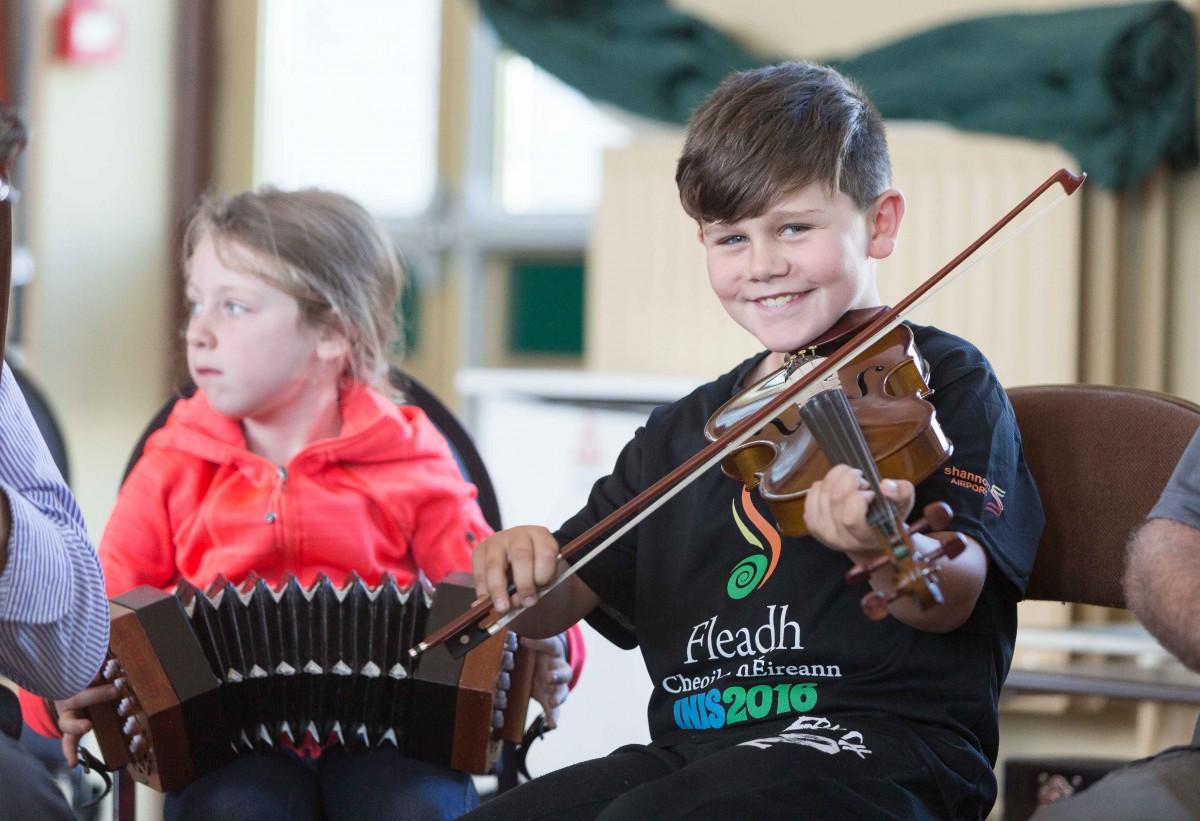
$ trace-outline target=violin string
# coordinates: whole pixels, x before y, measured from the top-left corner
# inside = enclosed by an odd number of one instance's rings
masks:
[[[865,339],[852,349],[838,352],[844,361],[851,361],[862,354],[884,336],[908,318],[933,297],[941,292],[953,282],[985,261],[1021,235],[1057,207],[1071,195],[1061,192],[1055,199],[1004,234],[998,239],[994,238],[986,247],[943,278],[912,302],[903,315],[899,315],[878,328],[871,336]]]
[[[891,541],[899,536],[896,519],[897,513],[890,499],[883,494],[881,487],[882,479],[862,429],[844,391],[839,387],[820,394],[801,408],[801,413],[817,441],[834,464],[846,464],[861,471],[865,480],[874,493],[869,512],[869,520],[872,526],[882,530]]]

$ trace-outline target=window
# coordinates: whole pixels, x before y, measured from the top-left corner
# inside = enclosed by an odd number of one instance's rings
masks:
[[[262,181],[289,188],[314,184],[348,194],[379,215],[412,217],[428,208],[437,183],[437,139],[441,10],[438,0],[264,0],[261,122],[258,164]]]
[[[510,214],[549,213],[588,213],[600,199],[603,149],[628,142],[633,129],[523,57],[503,51],[498,58],[499,109],[496,126],[498,182],[501,207]]]

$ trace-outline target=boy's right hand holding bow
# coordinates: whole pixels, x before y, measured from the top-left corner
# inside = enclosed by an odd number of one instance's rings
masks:
[[[532,608],[515,620],[514,628],[520,635],[546,639],[562,632],[588,614],[600,602],[595,593],[574,574],[544,596],[538,593],[567,568],[567,563],[559,557],[560,545],[548,529],[537,526],[520,526],[497,532],[480,543],[471,554],[476,593],[490,601],[497,613],[502,615],[517,607]]]

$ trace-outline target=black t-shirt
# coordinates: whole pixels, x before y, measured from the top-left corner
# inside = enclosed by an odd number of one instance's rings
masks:
[[[1024,464],[1014,415],[1006,395],[983,355],[966,341],[933,328],[912,326],[917,345],[929,368],[930,401],[953,448],[952,456],[918,487],[916,512],[936,499],[950,503],[955,515],[951,528],[979,540],[991,558],[988,578],[972,616],[960,629],[942,634],[920,631],[891,618],[872,623],[859,605],[869,586],[848,587],[842,580],[851,560],[810,538],[781,536],[759,494],[712,468],[579,571],[581,578],[604,602],[589,617],[590,623],[621,647],[640,646],[654,687],[647,714],[655,745],[741,736],[756,721],[767,733],[804,715],[878,720],[881,716],[911,730],[959,778],[971,778],[995,764],[998,730],[997,699],[1012,655],[1017,607],[1033,563],[1044,520],[1036,488]],[[703,448],[705,421],[736,392],[764,352],[670,406],[656,409],[619,456],[612,474],[596,483],[585,507],[555,534],[564,544]]]

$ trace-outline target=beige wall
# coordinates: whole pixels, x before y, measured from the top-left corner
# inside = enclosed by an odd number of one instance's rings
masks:
[[[1200,172],[1193,171],[1178,177],[1172,193],[1170,233],[1170,253],[1178,275],[1169,296],[1169,315],[1163,319],[1169,324],[1171,345],[1168,355],[1168,389],[1193,401],[1200,402],[1200,368],[1196,365],[1195,356],[1200,350],[1200,233],[1196,228],[1200,221]]]
[[[173,4],[154,0],[127,0],[110,4],[123,10],[127,28],[121,52],[113,62],[92,66],[63,64],[52,52],[54,18],[62,3],[39,3],[35,100],[32,108],[27,191],[32,249],[38,266],[29,294],[26,349],[28,371],[43,385],[61,419],[70,450],[73,483],[92,532],[96,537],[112,504],[129,449],[163,397],[165,383],[168,292],[164,278],[170,269],[168,237],[173,79]]]
[[[257,104],[260,96],[259,72],[260,12],[257,0],[217,0],[219,69],[217,73],[216,122],[214,129],[215,153],[213,165],[214,187],[224,190],[236,191],[251,187],[255,181],[255,161],[258,148],[256,137],[259,121]]]
[[[672,172],[684,140],[680,134],[641,139],[605,155],[603,200],[594,220],[587,258],[586,369],[624,373],[667,373],[709,378],[760,349],[758,342],[728,317],[707,286],[703,250],[696,237],[696,224],[681,210]],[[962,335],[984,352],[1005,386],[1079,381],[1078,353],[1081,234],[1081,197],[1068,198],[1055,186],[1007,230],[959,267],[952,283],[908,315],[911,320]],[[878,264],[880,295],[885,304],[897,304],[1053,173],[1076,163],[1057,146],[985,134],[967,134],[927,123],[891,123],[888,135],[895,184],[904,192],[907,205],[897,250]]]

